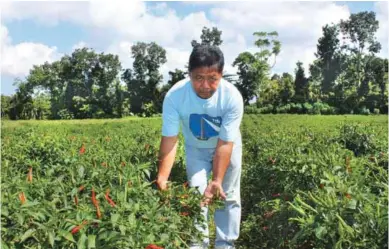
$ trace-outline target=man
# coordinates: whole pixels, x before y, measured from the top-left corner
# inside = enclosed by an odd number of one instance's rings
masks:
[[[189,59],[189,79],[185,79],[178,82],[169,90],[164,99],[163,106],[163,115],[162,136],[160,148],[159,169],[157,177],[157,185],[162,190],[167,189],[167,182],[175,159],[177,144],[177,137],[181,123],[185,142],[185,146],[187,174],[189,185],[198,188],[205,198],[202,209],[206,218],[208,214],[207,205],[218,192],[225,202],[225,209],[215,211],[216,238],[215,249],[221,249],[234,248],[234,242],[239,236],[241,213],[240,190],[240,184],[242,153],[242,145],[240,127],[243,114],[243,99],[239,91],[231,84],[222,78],[222,74],[224,67],[224,55],[218,47],[206,45],[199,45],[193,49]],[[192,249],[208,248],[210,239],[206,238],[201,245],[190,245]],[[205,236],[208,236],[208,227],[205,223],[206,229],[204,230],[198,226]],[[212,172],[212,179],[208,182]]]

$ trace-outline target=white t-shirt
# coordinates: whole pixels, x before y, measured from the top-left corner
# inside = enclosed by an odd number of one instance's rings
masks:
[[[218,87],[213,96],[208,99],[203,99],[197,96],[192,86],[190,79],[187,78],[176,83],[167,93],[164,99],[163,104],[162,117],[163,121],[162,128],[162,136],[174,136],[178,135],[181,125],[186,145],[193,146],[199,148],[215,148],[219,138],[225,141],[232,141],[237,145],[241,145],[241,139],[240,126],[244,110],[243,98],[239,91],[234,85],[223,79],[221,79]]]

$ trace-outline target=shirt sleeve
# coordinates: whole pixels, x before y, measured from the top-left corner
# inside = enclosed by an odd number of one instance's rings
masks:
[[[166,95],[163,102],[162,113],[162,136],[174,136],[178,135],[180,126],[180,119],[179,114],[175,105],[171,97],[171,95]]]
[[[240,127],[244,111],[244,106],[243,99],[240,93],[241,92],[237,92],[230,100],[228,106],[225,113],[222,118],[222,123],[219,135],[219,138],[224,141],[229,142],[233,142],[237,137],[240,133]]]

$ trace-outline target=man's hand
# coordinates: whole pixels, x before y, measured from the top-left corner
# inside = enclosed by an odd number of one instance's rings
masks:
[[[216,181],[211,181],[207,187],[204,193],[204,199],[201,203],[201,205],[202,207],[208,205],[212,202],[212,200],[216,195],[216,199],[220,197],[225,200],[226,198],[226,196],[223,190],[222,185],[220,182]]]
[[[168,186],[168,181],[164,180],[157,180],[156,182],[158,189],[163,191],[166,190],[167,190]]]

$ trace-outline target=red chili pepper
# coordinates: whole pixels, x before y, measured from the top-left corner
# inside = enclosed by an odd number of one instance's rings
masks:
[[[26,201],[26,199],[24,193],[24,192],[23,192],[19,194],[19,199],[23,205]]]
[[[95,196],[95,192],[93,187],[92,190],[92,202],[95,207],[97,207],[98,206],[98,202]]]
[[[79,151],[80,154],[84,154],[86,150],[85,146],[83,143],[82,146]]]
[[[32,171],[32,167],[30,167],[29,170],[28,177],[27,175],[27,180],[28,182],[32,182],[33,178]]]
[[[78,190],[80,192],[84,190],[85,188],[85,186],[83,185],[81,185]]]
[[[150,244],[144,249],[165,249],[154,244]]]
[[[76,196],[74,196],[75,205],[78,206],[78,197]]]
[[[74,234],[80,231],[88,222],[89,221],[83,221],[82,224],[75,227],[71,230],[71,233]]]
[[[102,216],[101,213],[99,206],[96,206],[97,211],[96,209],[97,218],[100,219],[101,219]]]
[[[79,232],[79,231],[82,227],[81,226],[78,226],[74,227],[71,231],[72,234],[74,234],[78,232]]]
[[[112,207],[115,207],[116,205],[113,201],[109,196],[109,194],[110,190],[108,188],[105,195],[105,197],[109,203]]]

